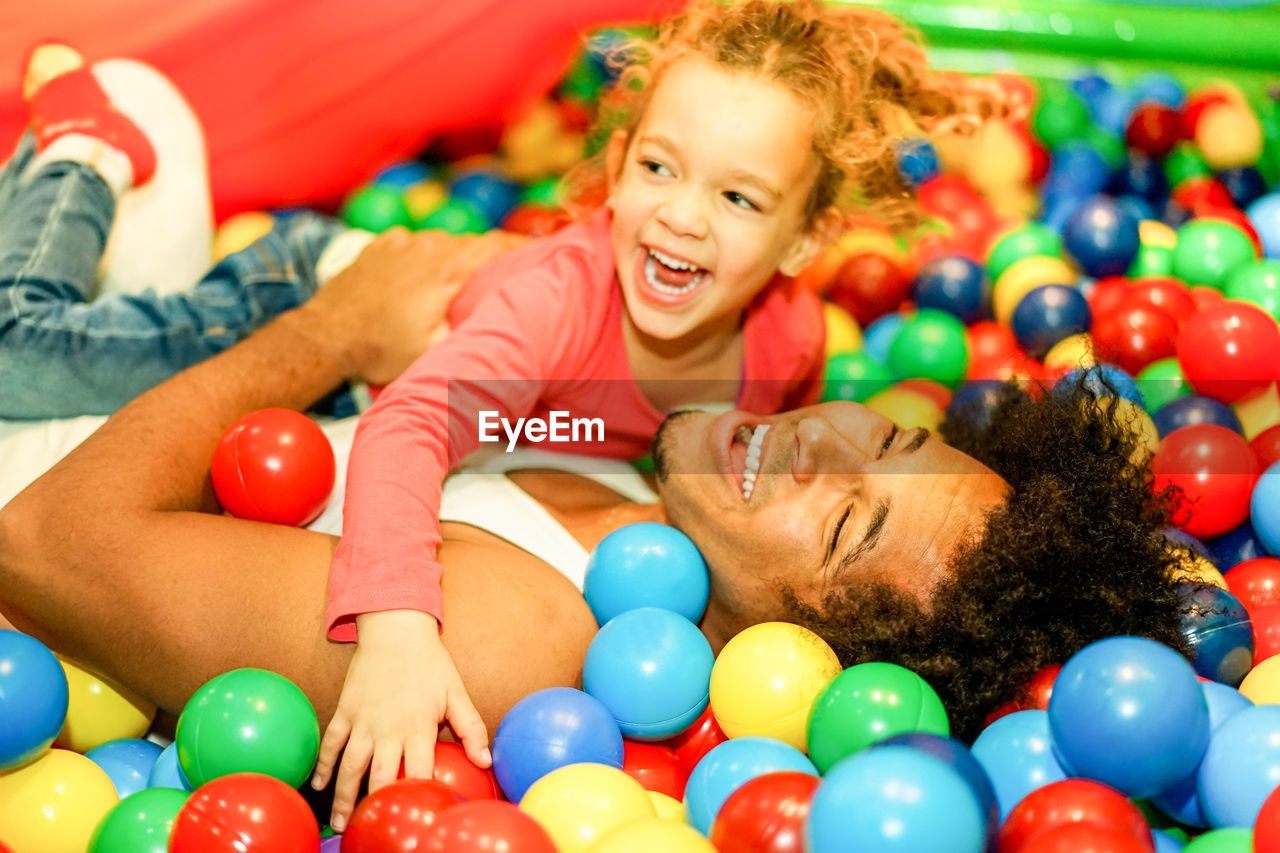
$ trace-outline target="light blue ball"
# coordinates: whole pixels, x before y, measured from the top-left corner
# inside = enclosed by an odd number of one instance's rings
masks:
[[[1171,835],[1161,830],[1153,829],[1152,834],[1155,845],[1155,849],[1156,853],[1178,853],[1184,849],[1185,845],[1180,841]]]
[[[1204,816],[1213,827],[1252,827],[1263,803],[1280,778],[1280,705],[1258,705],[1238,711],[1228,718],[1212,733],[1206,753],[1197,773],[1197,791]]]
[[[13,630],[0,630],[0,771],[12,770],[36,759],[47,750],[62,728],[68,710],[69,690],[65,673],[58,659],[43,643],[31,636]]]
[[[1051,738],[1061,763],[1068,773],[1108,784],[1131,798],[1145,798],[1159,793],[1196,769],[1209,740],[1209,713],[1206,699],[1191,664],[1173,649],[1146,637],[1118,636],[1094,642],[1071,656],[1056,679],[1048,708]]]
[[[647,607],[630,610],[613,618],[600,629],[587,650],[583,671],[583,689],[609,709],[624,736],[643,741],[657,741],[676,735],[694,723],[708,703],[710,675],[715,658],[707,639],[690,620],[674,612],[658,608]]]
[[[172,788],[185,791],[193,791],[194,787],[187,778],[178,760],[176,742],[165,747],[154,763],[148,777],[147,788]]]
[[[1180,80],[1167,72],[1157,71],[1145,74],[1135,82],[1134,87],[1137,91],[1139,102],[1146,101],[1154,101],[1173,109],[1180,109],[1184,100],[1184,90]]]
[[[1083,377],[1083,386],[1099,398],[1115,396],[1128,400],[1145,409],[1145,401],[1136,381],[1125,370],[1110,364],[1100,363],[1086,368],[1076,368],[1063,375],[1054,385],[1053,392],[1056,396],[1074,388],[1077,382]]]
[[[787,744],[773,738],[758,736],[745,736],[732,739],[718,745],[704,755],[691,772],[685,790],[684,804],[687,822],[704,835],[708,835],[719,811],[730,795],[748,781],[764,774],[779,771],[793,771],[819,776],[816,767],[802,752]]]
[[[1193,772],[1166,790],[1151,798],[1151,803],[1164,814],[1184,824],[1197,827],[1208,827],[1209,823],[1200,806],[1197,790],[1198,772]],[[1209,708],[1211,737],[1213,731],[1235,713],[1254,706],[1252,702],[1235,688],[1224,684],[1214,682],[1201,684]]]
[[[106,742],[84,754],[106,772],[121,799],[146,788],[153,768],[163,751],[161,746],[146,740],[129,738]]]
[[[862,351],[879,363],[887,365],[889,360],[889,352],[893,342],[905,323],[905,318],[901,313],[895,312],[880,317],[867,326],[863,333],[863,344]]]
[[[709,577],[705,561],[695,545],[684,533],[668,525],[650,522],[625,525],[606,536],[591,554],[584,577],[583,594],[599,625],[603,625],[623,612],[642,607],[654,607],[672,611],[695,623],[700,619],[708,601]]]
[[[1280,556],[1280,461],[1273,464],[1265,471],[1257,482],[1251,496],[1250,523],[1256,536],[1270,555]]]
[[[986,772],[994,790],[1002,822],[1024,797],[1041,787],[1067,778],[1067,774],[1053,752],[1047,711],[1026,709],[1003,716],[987,726],[973,743],[971,754]]]
[[[985,848],[986,826],[983,812],[971,788],[954,769],[935,756],[907,746],[887,746],[860,752],[840,761],[829,771],[815,791],[805,823],[805,849],[811,853],[840,853],[851,850],[894,851],[898,853],[979,853]]]
[[[1257,233],[1263,248],[1264,257],[1268,259],[1280,259],[1280,191],[1275,191],[1254,201],[1247,209],[1247,217]]]

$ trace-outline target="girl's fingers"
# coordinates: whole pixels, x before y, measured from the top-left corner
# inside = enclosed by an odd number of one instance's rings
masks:
[[[340,711],[332,719],[321,742],[315,767],[311,781],[312,789],[321,790],[328,784],[339,754],[350,736],[351,726],[349,719]]]
[[[332,810],[331,825],[335,831],[342,833],[355,805],[361,782],[373,752],[373,745],[367,738],[355,737],[348,742],[339,767]]]

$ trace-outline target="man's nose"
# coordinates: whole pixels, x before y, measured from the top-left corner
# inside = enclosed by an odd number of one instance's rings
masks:
[[[797,424],[795,435],[797,444],[796,457],[793,467],[793,477],[797,483],[806,483],[819,474],[840,474],[855,475],[861,473],[871,459],[822,417],[806,417]]]

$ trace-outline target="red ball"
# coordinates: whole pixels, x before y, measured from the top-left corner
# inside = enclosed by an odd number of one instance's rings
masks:
[[[751,779],[733,792],[725,801],[715,819],[709,837],[718,853],[803,853],[804,824],[808,814],[812,796],[820,781],[819,777],[799,772],[784,771],[768,773]]]
[[[1051,664],[1043,667],[1035,674],[1022,693],[1021,700],[1022,708],[1028,710],[1047,710],[1056,679],[1063,668],[1061,664]]]
[[[1191,212],[1207,208],[1231,207],[1234,203],[1230,193],[1221,182],[1210,176],[1194,176],[1185,179],[1174,188],[1171,193],[1172,200]]]
[[[837,271],[826,295],[828,299],[845,309],[864,327],[877,318],[893,311],[908,297],[911,282],[895,262],[881,254],[873,252],[858,252],[847,257]]]
[[[1145,302],[1164,311],[1173,317],[1179,327],[1197,311],[1196,303],[1186,286],[1176,279],[1168,277],[1146,277],[1134,281],[1127,289],[1125,297]]]
[[[724,734],[708,706],[693,724],[683,732],[663,743],[675,751],[687,770],[691,771],[706,753],[716,746],[727,741],[728,737]]]
[[[1276,424],[1258,434],[1249,444],[1259,458],[1261,465],[1264,470],[1280,460],[1280,424]]]
[[[1226,571],[1223,576],[1229,590],[1251,614],[1260,607],[1280,603],[1280,558],[1272,557],[1257,557],[1237,564]]]
[[[995,321],[979,321],[966,329],[966,341],[970,357],[965,379],[971,380],[996,378],[1001,379],[1007,378],[1024,369],[1030,358],[1022,351],[1011,328]]]
[[[422,845],[415,849],[434,853],[557,853],[554,843],[544,829],[530,816],[511,803],[488,800],[479,800],[450,807],[440,814],[422,837]]]
[[[1184,323],[1177,340],[1177,358],[1188,383],[1199,393],[1227,403],[1235,402],[1265,387],[1277,378],[1280,366],[1280,327],[1270,315],[1252,303],[1225,299],[1220,302],[1199,310]]]
[[[315,519],[323,509],[333,488],[335,476],[335,462],[332,447],[320,427],[305,415],[287,409],[271,408],[253,412],[239,419],[224,433],[215,450],[211,468],[211,478],[216,495],[223,508],[239,518],[288,525],[303,525]]]
[[[1268,658],[1280,653],[1280,604],[1267,604],[1249,611],[1255,641],[1254,666]]]
[[[1099,354],[1103,360],[1117,365],[1131,375],[1136,375],[1151,362],[1175,355],[1178,332],[1177,322],[1167,312],[1146,302],[1141,298],[1128,293],[1114,311],[1096,318],[1090,330]]]
[[[1153,457],[1154,488],[1158,494],[1171,485],[1177,488],[1172,522],[1198,538],[1217,536],[1234,528],[1248,517],[1251,492],[1260,474],[1257,458],[1243,438],[1231,429],[1214,424],[1202,423],[1179,428],[1165,436]]]
[[[945,410],[951,399],[952,395],[951,390],[941,383],[934,380],[923,378],[917,378],[900,381],[895,387],[912,392],[930,399],[940,410]]]
[[[1150,830],[1146,834],[1146,840],[1117,828],[1089,822],[1076,822],[1060,826],[1036,836],[1019,849],[1019,853],[1150,853],[1154,848],[1154,843],[1150,838]]]
[[[573,218],[566,212],[557,208],[550,208],[538,205],[522,205],[515,208],[503,219],[501,226],[503,230],[536,238],[550,235],[571,222]]]
[[[453,742],[438,742],[435,750],[434,779],[467,800],[500,799],[499,789],[492,771],[480,768],[471,762],[462,746]]]
[[[1199,311],[1209,307],[1217,305],[1226,299],[1222,292],[1212,287],[1205,285],[1195,285],[1190,288],[1189,292],[1196,306],[1196,310]]]
[[[1203,112],[1211,106],[1228,103],[1233,100],[1228,93],[1217,87],[1209,87],[1192,93],[1184,103],[1181,113],[1181,130],[1183,138],[1187,140],[1194,140],[1196,136],[1197,125]]]
[[[174,853],[315,853],[320,843],[319,828],[310,808],[298,791],[276,778],[256,773],[236,773],[214,779],[194,791],[177,814],[170,836],[168,851]]]
[[[1132,283],[1124,276],[1115,276],[1098,279],[1085,293],[1092,317],[1096,319],[1107,315],[1114,311],[1117,304],[1128,294]]]
[[[343,838],[342,853],[406,853],[420,849],[440,813],[462,802],[462,798],[447,786],[434,780],[416,779],[400,779],[368,795],[357,804]]]
[[[1265,799],[1254,822],[1253,831],[1253,853],[1280,853],[1280,788],[1277,788]]]
[[[636,742],[624,739],[623,771],[632,777],[647,790],[664,794],[678,801],[683,801],[685,787],[690,771],[671,747],[658,744]]]
[[[1144,103],[1133,112],[1126,130],[1126,141],[1130,147],[1140,150],[1157,159],[1163,159],[1180,140],[1181,124],[1178,112],[1162,104],[1156,103]]]
[[[1026,849],[1028,844],[1039,835],[1065,824],[1083,822],[1115,829],[1123,834],[1145,840],[1144,852],[1153,853],[1154,846],[1149,827],[1141,811],[1119,791],[1095,781],[1079,778],[1058,781],[1032,791],[1013,808],[1001,828],[998,838],[998,853],[1017,853]]]

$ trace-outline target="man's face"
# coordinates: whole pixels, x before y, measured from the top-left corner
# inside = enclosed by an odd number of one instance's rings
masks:
[[[741,627],[781,616],[781,587],[790,587],[802,601],[818,606],[828,592],[856,583],[885,582],[923,603],[944,572],[957,544],[981,535],[986,514],[1002,502],[1008,485],[987,467],[922,430],[901,432],[887,419],[855,403],[830,403],[765,418],[734,411],[726,414],[683,413],[665,423],[655,444],[660,490],[670,522],[686,532],[700,548],[711,570],[713,603]]]

